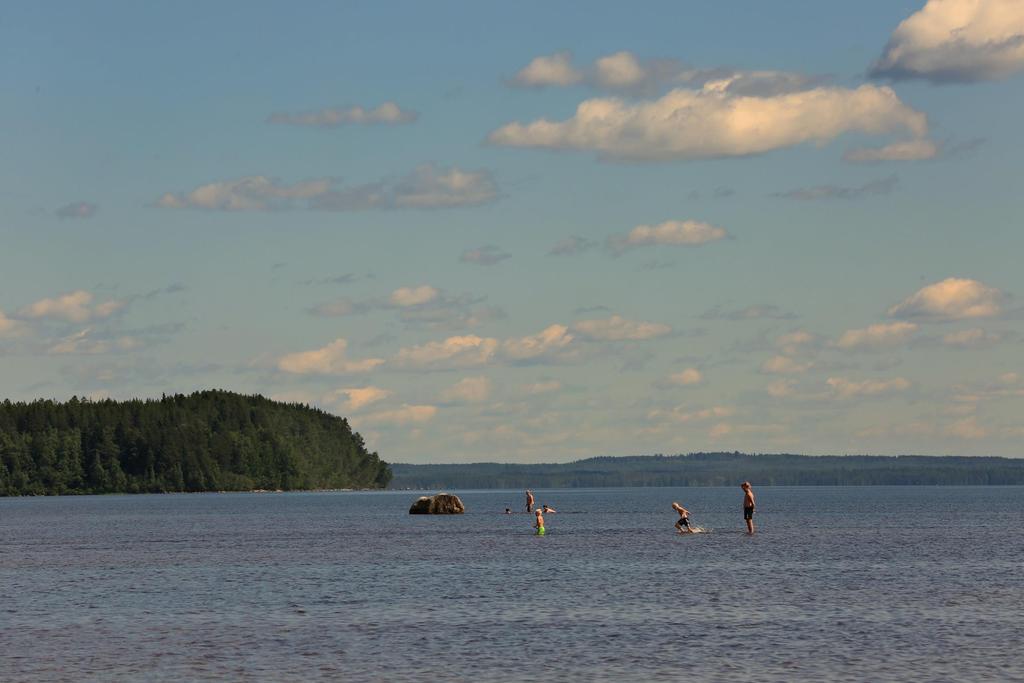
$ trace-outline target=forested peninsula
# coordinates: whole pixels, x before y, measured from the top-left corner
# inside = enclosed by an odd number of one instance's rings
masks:
[[[0,402],[0,495],[39,495],[168,492],[274,489],[288,490],[354,488],[386,488],[392,476],[389,466],[366,448],[363,438],[351,429],[347,420],[308,406],[276,402],[262,397],[215,390],[148,400],[96,401],[76,398],[66,401]]]
[[[760,485],[1024,485],[1024,459],[992,457],[918,456],[811,456],[787,454],[768,454],[756,455],[733,452],[616,457],[598,457],[560,464],[517,464],[479,463],[455,465],[427,465],[391,464],[394,474],[391,489],[579,488],[621,486],[731,486],[747,480]]]

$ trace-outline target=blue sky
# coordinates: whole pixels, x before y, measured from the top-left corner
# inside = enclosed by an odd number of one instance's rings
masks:
[[[150,396],[216,386],[314,404],[350,419],[386,460],[402,462],[554,461],[604,454],[738,450],[759,452],[1020,454],[1024,435],[1024,326],[1020,181],[1024,8],[1008,0],[855,3],[587,3],[354,2],[344,3],[7,3],[0,21],[0,274],[0,386],[11,399]]]

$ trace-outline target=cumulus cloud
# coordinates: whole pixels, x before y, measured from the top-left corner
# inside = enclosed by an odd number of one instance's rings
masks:
[[[209,183],[187,192],[166,193],[153,204],[159,208],[222,211],[253,211],[308,210],[339,211],[379,209],[429,209],[471,206],[487,203],[497,198],[497,186],[487,170],[464,171],[456,167],[445,168],[432,164],[423,164],[406,176],[353,187],[342,186],[334,178],[320,178],[289,185],[265,176],[252,176]]]
[[[384,359],[372,358],[357,360],[349,360],[346,353],[348,344],[346,339],[340,338],[321,348],[308,351],[287,354],[279,359],[277,366],[281,371],[297,374],[313,374],[332,375],[362,373],[370,371],[384,363]]]
[[[557,380],[548,380],[544,381],[540,381],[528,384],[523,386],[523,390],[526,394],[533,395],[537,395],[556,392],[562,389],[562,383]]]
[[[565,325],[554,324],[549,326],[537,334],[516,338],[506,339],[501,346],[504,356],[513,361],[533,361],[559,358],[564,354],[574,338]]]
[[[655,91],[666,86],[683,85],[700,85],[713,81],[725,83],[724,88],[732,93],[740,95],[765,95],[804,89],[821,81],[821,77],[769,70],[745,71],[722,67],[710,68],[697,68],[672,59],[642,59],[628,51],[620,51],[597,58],[591,63],[576,67],[569,52],[562,52],[535,58],[510,81],[512,85],[525,87],[570,86],[583,83],[594,88],[635,93]]]
[[[863,185],[854,187],[848,187],[832,185],[820,185],[811,187],[794,189],[786,192],[775,193],[775,197],[804,201],[810,201],[828,199],[859,199],[871,196],[883,195],[891,193],[898,183],[898,179],[895,174],[883,179],[869,182]]]
[[[0,309],[0,339],[5,338],[10,338],[21,335],[25,329],[24,324],[20,321],[7,317],[4,312]]]
[[[797,330],[783,334],[776,338],[775,343],[775,347],[779,349],[782,354],[788,356],[795,356],[804,352],[808,347],[812,347],[818,344],[818,337],[815,335],[805,330]]]
[[[104,354],[114,352],[126,352],[139,350],[145,346],[144,340],[131,335],[122,335],[111,338],[93,338],[91,329],[85,329],[61,339],[49,346],[46,350],[48,354],[57,355],[69,355],[73,354],[92,355]]]
[[[562,240],[556,244],[548,251],[548,255],[559,256],[566,256],[579,254],[595,248],[600,244],[597,241],[578,236],[571,236]]]
[[[761,372],[768,374],[798,374],[803,373],[810,369],[814,364],[810,361],[801,361],[787,356],[777,355],[765,361],[761,366]]]
[[[723,310],[721,306],[716,306],[702,313],[700,318],[707,320],[720,320],[737,321],[761,319],[790,320],[798,317],[795,313],[789,312],[774,304],[757,304],[734,310]]]
[[[942,344],[950,347],[963,349],[984,347],[994,345],[1002,340],[1002,335],[979,328],[973,328],[948,333],[942,336]]]
[[[437,415],[438,407],[431,405],[414,405],[404,404],[399,408],[371,413],[358,418],[359,424],[377,425],[404,426],[429,422]]]
[[[366,308],[361,304],[354,302],[348,297],[341,298],[319,304],[308,310],[311,314],[322,317],[338,317],[363,312]]]
[[[846,350],[862,350],[896,346],[906,343],[919,327],[913,323],[898,321],[899,322],[875,324],[861,329],[853,329],[845,331],[835,343],[836,347]]]
[[[460,257],[460,262],[487,266],[494,265],[506,259],[511,258],[511,254],[505,252],[498,247],[493,245],[487,245],[474,249],[470,249],[463,252]]]
[[[876,396],[904,391],[910,387],[910,382],[904,378],[900,377],[889,379],[870,379],[858,381],[840,377],[829,377],[826,382],[832,390],[834,398],[846,399],[859,397]]]
[[[490,379],[484,376],[464,378],[455,384],[441,392],[440,399],[443,403],[478,403],[486,401],[490,396],[492,389],[492,384]]]
[[[673,330],[670,326],[660,323],[631,321],[618,315],[614,315],[609,318],[578,321],[573,325],[573,329],[578,333],[592,340],[605,341],[633,341],[646,340],[670,334]]]
[[[669,410],[656,409],[648,412],[647,419],[653,421],[669,421],[681,423],[686,423],[728,417],[734,414],[735,410],[727,406],[715,406],[708,408],[694,410],[683,406],[678,406]]]
[[[888,315],[895,318],[935,321],[946,321],[997,316],[1001,311],[1001,304],[1004,297],[1003,293],[976,280],[951,277],[939,282],[926,286],[903,301],[889,308]]]
[[[94,295],[88,291],[79,290],[56,297],[41,299],[19,310],[19,317],[34,319],[50,319],[76,323],[80,323],[108,318],[124,308],[128,303],[123,300],[111,300],[92,306]]]
[[[609,247],[617,254],[636,247],[661,245],[672,246],[698,246],[723,239],[728,235],[727,231],[723,228],[699,221],[689,220],[682,221],[670,220],[654,226],[646,225],[637,225],[625,236],[614,236],[609,239]]]
[[[80,201],[67,204],[57,209],[55,213],[60,219],[86,219],[91,218],[97,213],[99,208],[96,204],[85,201]]]
[[[352,124],[405,124],[415,122],[419,114],[411,110],[403,109],[395,103],[390,101],[369,109],[359,106],[344,108],[332,108],[295,113],[277,112],[268,117],[268,123],[313,127],[332,128]]]
[[[971,416],[953,422],[946,426],[944,430],[945,435],[967,440],[980,439],[988,436],[988,430],[979,424],[975,416]]]
[[[740,95],[730,90],[731,79],[707,82],[700,90],[677,88],[654,100],[628,101],[618,98],[592,98],[581,103],[572,117],[561,122],[542,119],[527,123],[513,122],[494,130],[488,137],[489,143],[506,146],[594,151],[605,157],[624,160],[653,161],[684,160],[754,155],[809,142],[822,145],[849,131],[875,135],[907,132],[914,140],[926,137],[928,129],[926,116],[902,103],[891,88],[867,84],[854,89],[835,87],[815,87],[800,91],[761,95]]]
[[[340,406],[343,410],[354,411],[385,399],[391,396],[393,392],[388,390],[373,386],[365,386],[363,387],[352,387],[340,389],[334,392],[333,398],[345,397]]]
[[[423,285],[416,287],[404,287],[394,290],[390,296],[389,301],[391,305],[399,307],[407,307],[425,304],[437,299],[439,292],[436,288],[428,285]]]
[[[898,79],[925,79],[935,83],[984,81],[1003,78],[1024,68],[1024,7],[1019,0],[928,0],[924,7],[900,23],[892,34],[882,56],[872,67],[870,73],[875,77]]]
[[[765,391],[771,396],[775,398],[784,398],[793,395],[796,389],[796,382],[793,380],[783,379],[779,379],[768,384]]]
[[[444,340],[400,349],[392,361],[397,367],[418,369],[433,368],[441,369],[479,366],[490,362],[498,351],[499,341],[493,338],[484,338],[474,335],[448,337]]]
[[[843,156],[843,160],[852,163],[877,163],[889,161],[915,161],[935,158],[939,152],[939,147],[932,141],[924,138],[912,140],[894,142],[879,148],[859,148],[846,152]]]
[[[699,384],[703,382],[704,378],[703,374],[699,369],[691,367],[669,375],[668,381],[673,384],[687,386]]]
[[[525,67],[516,74],[510,82],[514,85],[526,87],[567,86],[581,82],[585,78],[583,74],[572,66],[570,52],[563,51],[550,55],[536,57]]]

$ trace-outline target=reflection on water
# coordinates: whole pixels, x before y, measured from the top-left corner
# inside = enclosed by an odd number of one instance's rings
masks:
[[[1019,573],[1024,557],[1024,487],[758,488],[758,535],[744,536],[739,488],[535,491],[538,500],[560,510],[546,516],[547,536],[532,535],[532,515],[503,513],[522,509],[522,491],[459,492],[469,513],[452,517],[410,516],[407,508],[419,493],[212,494],[0,500],[0,679],[7,680],[204,680],[486,681],[867,680],[1010,680],[1024,676],[1024,660],[1017,651],[1024,589]],[[714,533],[682,537],[675,533],[674,499],[691,510],[693,521]]]

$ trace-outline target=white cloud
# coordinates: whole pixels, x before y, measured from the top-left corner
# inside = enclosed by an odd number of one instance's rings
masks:
[[[299,374],[321,374],[328,375],[361,373],[370,371],[384,363],[384,359],[372,358],[360,360],[350,360],[346,357],[347,339],[339,338],[322,348],[303,352],[299,352],[285,355],[278,362],[277,367],[284,372]]]
[[[812,367],[813,363],[809,361],[799,361],[786,356],[777,355],[765,361],[761,367],[761,372],[769,374],[797,374],[805,372]]]
[[[441,392],[440,401],[447,403],[478,403],[486,401],[490,396],[492,389],[492,384],[490,379],[484,376],[464,378],[455,384]]]
[[[573,329],[577,332],[592,340],[607,341],[631,341],[646,340],[666,335],[672,332],[672,328],[666,324],[647,322],[637,322],[629,320],[617,315],[614,315],[607,319],[598,319],[578,321],[573,325]]]
[[[94,355],[115,352],[126,352],[136,350],[144,346],[144,342],[139,338],[129,335],[124,335],[111,339],[95,339],[90,336],[92,330],[86,329],[62,339],[52,345],[47,349],[47,353],[57,355],[75,354]]]
[[[498,247],[493,245],[487,245],[474,249],[468,249],[462,253],[459,260],[464,263],[471,263],[483,266],[489,266],[494,265],[506,259],[511,258],[511,254],[503,251]]]
[[[918,328],[917,324],[899,321],[897,322],[871,325],[866,328],[848,330],[841,335],[835,344],[836,347],[847,350],[859,350],[894,346],[906,343]]]
[[[506,339],[501,346],[504,356],[513,361],[522,361],[558,358],[565,352],[574,338],[565,325],[554,324],[549,326],[537,334],[516,338]]]
[[[268,119],[268,123],[316,127],[326,127],[331,128],[349,124],[400,124],[411,123],[417,120],[419,114],[415,111],[403,109],[395,103],[388,101],[370,110],[361,106],[345,108],[333,108],[295,113],[274,113]]]
[[[524,385],[523,390],[526,394],[533,395],[538,395],[548,393],[552,393],[561,390],[563,385],[559,380],[548,380],[546,381],[541,381]]]
[[[407,307],[420,305],[431,302],[437,298],[439,294],[438,290],[428,285],[424,285],[417,287],[404,287],[394,290],[388,299],[392,305],[400,307]]]
[[[873,66],[871,72],[873,76],[897,79],[921,78],[936,82],[970,82],[1003,78],[1024,68],[1024,5],[1018,0],[928,0],[924,7],[899,24],[890,38],[883,55]]]
[[[348,315],[355,313],[363,308],[347,297],[343,297],[335,300],[319,304],[310,309],[310,312],[315,315],[325,317],[336,317]]]
[[[528,87],[566,86],[581,82],[584,77],[582,73],[574,68],[571,63],[571,54],[567,52],[559,52],[551,55],[535,57],[528,65],[518,72],[512,80],[512,84]]]
[[[1001,302],[1004,296],[999,290],[985,285],[977,280],[951,277],[923,288],[900,303],[889,308],[888,315],[895,318],[914,318],[937,321],[966,319],[995,316],[1001,312]]]
[[[768,384],[766,388],[767,393],[774,398],[782,398],[790,396],[794,394],[796,386],[796,381],[785,379],[779,379]]]
[[[843,157],[845,161],[853,163],[875,163],[889,161],[910,161],[925,160],[935,158],[939,152],[938,146],[931,140],[922,138],[911,140],[894,142],[879,148],[859,148],[846,152]]]
[[[796,356],[803,352],[806,348],[817,344],[818,338],[811,333],[805,330],[797,330],[781,335],[775,340],[775,345],[784,356]]]
[[[571,236],[562,240],[553,246],[548,252],[549,255],[560,256],[566,256],[579,254],[592,249],[598,246],[598,242],[590,239],[578,236]]]
[[[637,58],[631,53],[627,51],[620,52],[600,58],[595,63],[596,80],[603,86],[610,88],[630,88],[638,86],[648,78],[648,74]]]
[[[976,416],[971,416],[953,422],[947,426],[944,430],[945,435],[968,440],[980,439],[988,436],[988,430],[978,424]]]
[[[333,393],[335,398],[345,396],[345,400],[341,403],[340,407],[348,411],[354,411],[385,399],[391,396],[394,392],[374,386],[365,386],[363,387],[352,387],[340,389]]]
[[[128,302],[121,300],[110,300],[92,307],[93,294],[82,289],[53,298],[44,298],[29,305],[18,311],[21,317],[36,319],[53,319],[77,323],[108,318],[125,307]]]
[[[450,208],[483,204],[497,199],[497,187],[488,170],[464,171],[456,167],[445,168],[425,163],[406,176],[357,186],[343,187],[334,178],[321,178],[288,185],[266,176],[249,176],[238,179],[219,181],[200,186],[188,192],[166,193],[153,204],[158,208],[227,211],[318,210],[329,211],[343,211],[377,209],[397,209]]]
[[[646,225],[637,225],[625,236],[614,236],[609,241],[609,245],[617,254],[634,247],[659,245],[680,246],[698,246],[725,238],[728,234],[726,229],[702,222],[691,220],[680,221],[670,220],[654,226]]]
[[[832,389],[834,397],[842,399],[869,396],[876,396],[904,391],[910,387],[910,382],[904,378],[900,377],[889,379],[872,379],[857,381],[839,377],[830,377],[825,381]]]
[[[704,379],[703,373],[697,368],[690,367],[679,372],[669,375],[669,382],[673,384],[688,386],[702,383]]]
[[[947,346],[958,348],[975,348],[993,345],[999,342],[1003,338],[999,334],[986,331],[980,328],[974,328],[947,333],[942,338],[942,343]]]
[[[430,342],[426,344],[400,349],[394,359],[395,366],[410,368],[453,368],[478,366],[490,362],[496,354],[499,344],[495,338],[484,338],[474,335],[450,337],[440,342]]]
[[[404,404],[400,408],[372,413],[356,418],[360,424],[404,426],[414,424],[422,424],[430,421],[437,415],[438,407],[431,405],[414,405]]]
[[[96,204],[85,201],[80,201],[67,204],[57,209],[55,213],[61,219],[73,218],[84,219],[92,218],[97,213],[99,208]]]
[[[727,406],[715,406],[703,409],[692,410],[682,406],[678,406],[670,410],[651,410],[647,416],[650,421],[660,421],[664,420],[681,423],[686,423],[732,416],[736,410]]]
[[[12,319],[6,316],[4,312],[0,309],[0,338],[9,338],[21,335],[25,331],[24,324],[17,320]]]
[[[732,79],[707,82],[701,90],[675,89],[657,99],[636,102],[615,98],[593,98],[580,103],[574,116],[564,121],[541,119],[525,124],[514,122],[498,128],[487,137],[490,143],[508,146],[589,150],[610,158],[654,161],[697,159],[753,155],[809,142],[821,145],[849,131],[875,135],[906,131],[916,140],[927,136],[927,117],[902,103],[891,88],[866,84],[854,89],[835,87],[816,87],[795,92],[761,95],[739,95],[729,90]]]

